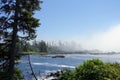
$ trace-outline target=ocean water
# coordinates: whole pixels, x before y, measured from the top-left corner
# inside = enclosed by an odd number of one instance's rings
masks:
[[[52,58],[49,56],[55,56],[56,54],[51,54],[53,55],[47,55],[50,57],[45,56],[35,55],[30,55],[30,58],[32,66],[36,75],[39,79],[39,80],[41,80],[40,78],[44,76],[45,75],[50,74],[52,72],[58,71],[63,69],[66,68],[74,69],[77,66],[83,63],[84,61],[92,59],[97,58],[103,61],[104,62],[108,62],[112,63],[116,62],[120,63],[120,54],[109,54],[111,55],[105,54],[106,55],[102,54],[98,55],[84,54],[57,54],[58,55],[63,55],[66,57],[64,58]],[[23,56],[21,59],[21,63],[17,66],[23,71],[23,75],[25,78],[25,80],[34,80],[32,75],[31,74],[31,70],[28,63],[28,55],[25,55],[27,56]]]

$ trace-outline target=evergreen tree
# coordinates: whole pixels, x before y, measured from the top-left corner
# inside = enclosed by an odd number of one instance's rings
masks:
[[[42,42],[41,40],[38,44],[38,48],[40,52],[47,52],[47,46],[46,42],[42,40]]]
[[[35,12],[35,11],[40,10],[40,6],[39,6],[41,1],[39,0],[1,0],[0,3],[0,35],[1,41],[0,39],[1,43],[0,48],[1,52],[0,55],[3,55],[3,57],[0,57],[0,61],[6,63],[7,63],[6,68],[2,67],[0,68],[1,70],[0,69],[0,74],[6,72],[7,72],[9,76],[8,80],[14,80],[13,77],[14,79],[15,65],[15,61],[17,53],[17,42],[21,39],[28,40],[32,39],[36,37],[35,33],[35,29],[40,25],[39,20],[33,17],[33,16]],[[18,33],[20,32],[24,33],[21,35]],[[1,64],[0,66],[2,66],[5,64]],[[1,78],[1,74],[0,76]]]

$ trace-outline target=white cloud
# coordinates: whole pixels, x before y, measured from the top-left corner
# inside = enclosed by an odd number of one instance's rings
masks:
[[[106,32],[103,32],[95,34],[92,36],[88,38],[82,38],[81,41],[78,42],[82,45],[83,48],[88,49],[96,49],[104,51],[120,51],[120,23],[119,25],[113,26],[109,28]]]

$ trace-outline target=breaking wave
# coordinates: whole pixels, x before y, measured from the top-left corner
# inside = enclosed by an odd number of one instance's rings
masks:
[[[55,64],[47,63],[31,63],[34,65],[39,65],[50,66],[57,67],[70,68],[75,68],[75,66],[62,65]]]

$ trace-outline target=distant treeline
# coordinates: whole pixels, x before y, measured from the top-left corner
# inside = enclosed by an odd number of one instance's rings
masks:
[[[19,52],[47,52],[47,47],[48,47],[45,41],[41,40],[43,41],[36,42],[38,41],[33,41],[32,43],[24,41],[20,41],[18,44],[18,48]]]
[[[53,41],[51,42],[47,42],[42,40],[40,41],[36,41],[36,40],[32,42],[20,41],[18,44],[18,48],[19,52],[70,52],[74,51],[73,46],[75,44],[64,42],[59,41],[57,42]]]

